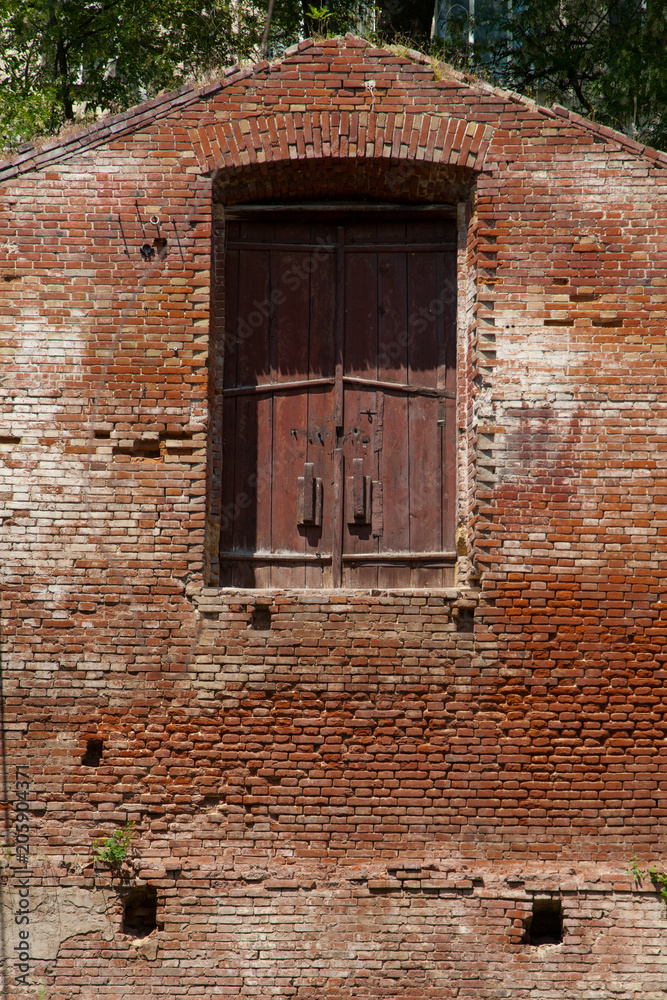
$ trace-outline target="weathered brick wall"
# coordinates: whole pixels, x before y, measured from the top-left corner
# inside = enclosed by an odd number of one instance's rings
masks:
[[[659,997],[665,991],[665,908],[646,879],[640,890],[626,871],[632,852],[661,865],[665,844],[665,465],[665,158],[573,117],[350,40],[300,48],[279,65],[229,74],[223,84],[169,96],[39,152],[27,151],[0,175],[0,344],[2,651],[10,842],[4,901],[8,998],[35,995],[20,983],[13,954],[26,879],[30,898],[31,972],[54,998],[213,996],[447,997]],[[436,592],[228,592],[213,587],[222,467],[216,390],[222,366],[221,203],[247,200],[336,197],[459,203],[459,588]],[[534,896],[560,897],[566,935],[561,945],[532,945],[523,940]],[[123,931],[122,896],[136,883],[157,889],[157,928],[144,938]],[[116,877],[93,859],[93,841],[136,819],[131,861]],[[82,763],[89,740],[103,742],[100,764]],[[147,263],[138,248],[158,237],[168,243]],[[15,842],[24,818],[29,825],[29,855]],[[257,603],[269,608],[270,624],[252,617]]]

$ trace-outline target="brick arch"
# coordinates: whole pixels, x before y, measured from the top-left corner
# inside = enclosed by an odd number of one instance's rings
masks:
[[[339,196],[374,194],[378,198],[424,200],[446,193],[458,194],[482,168],[493,131],[491,126],[438,113],[424,114],[407,113],[318,111],[250,115],[242,119],[204,122],[190,133],[202,172],[212,175],[218,195],[228,202],[275,196],[285,189],[294,195],[294,167],[298,164],[300,196],[320,197],[334,192]]]

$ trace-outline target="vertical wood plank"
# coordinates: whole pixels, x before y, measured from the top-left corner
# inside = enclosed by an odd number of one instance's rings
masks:
[[[378,254],[376,250],[365,252],[354,251],[346,254],[344,276],[345,314],[344,343],[344,366],[346,375],[378,379]],[[376,392],[347,386],[344,393],[344,435],[343,448],[345,477],[352,476],[354,459],[363,459],[364,475],[377,479],[379,474],[378,456],[374,449],[373,418],[377,415]],[[352,525],[352,511],[346,510],[344,515],[343,538],[343,553],[368,554],[378,553],[378,539],[373,537],[370,525]],[[343,584],[350,587],[371,588],[377,586],[378,576],[377,566],[367,566],[356,564],[343,565]],[[350,224],[345,238],[360,244],[365,241],[376,243],[378,234],[378,222],[372,220]]]
[[[233,508],[236,441],[236,401],[233,397],[223,398],[222,411],[222,459],[223,467],[221,471],[221,512],[219,552],[231,551],[233,547]],[[237,371],[237,328],[238,304],[239,251],[229,251],[226,256],[225,265],[225,336],[223,366],[223,387],[227,388],[236,385]],[[220,565],[220,586],[232,586],[234,582],[233,564],[222,559]],[[228,229],[228,237],[238,237],[238,223],[231,223]]]
[[[341,224],[336,227],[336,265],[335,342],[334,431],[335,438],[334,447],[333,536],[332,569],[332,579],[334,588],[342,586],[342,558],[344,531],[344,477],[343,444],[344,399],[343,382],[346,296],[345,281],[345,259],[344,252],[345,230]]]
[[[409,549],[415,553],[441,549],[442,458],[438,422],[438,399],[411,395],[408,404],[409,470]],[[408,315],[414,318],[408,348],[408,384],[436,387],[442,323],[442,290],[438,286],[438,251],[408,253]],[[435,570],[416,566],[411,571],[411,585],[418,587],[433,586]],[[433,236],[426,224],[408,223],[408,235],[415,240],[427,240]]]
[[[298,222],[280,225],[280,242],[294,242],[295,250],[274,250],[272,256],[272,286],[281,293],[274,298],[271,320],[272,354],[274,378],[277,382],[307,379],[309,370],[310,307],[310,251],[300,247],[310,241],[310,223]],[[274,455],[271,512],[273,552],[306,552],[306,540],[297,523],[297,480],[303,475],[308,453],[308,392],[276,391],[274,395]],[[272,573],[273,585],[284,587],[304,587],[306,583],[305,564],[275,564]]]
[[[314,464],[315,476],[321,477],[323,485],[323,515],[321,528],[311,528],[304,530],[306,553],[333,553],[334,518],[333,513],[335,428],[334,415],[335,389],[314,388],[308,393],[307,438],[307,459]],[[336,257],[333,251],[317,250],[310,253],[310,309],[308,375],[310,379],[335,376],[336,306],[337,285],[336,278]],[[322,567],[308,563],[305,568],[306,587],[333,586],[332,564],[328,563]],[[310,235],[312,244],[319,239],[335,242],[335,229],[330,225],[320,227],[314,223]]]
[[[441,428],[443,464],[442,530],[443,548],[447,550],[455,550],[456,516],[457,458],[458,444],[456,391],[457,387],[456,371],[457,287],[457,267],[456,254],[454,250],[443,253],[442,257],[444,273],[443,280],[445,310],[443,315],[444,363],[444,388],[452,395],[444,401],[445,423]]]
[[[271,395],[256,396],[257,430],[257,456],[254,470],[250,471],[249,482],[254,486],[256,519],[255,542],[255,551],[271,552],[273,548],[273,536],[271,512],[273,488],[274,443],[273,438],[273,399]],[[255,586],[264,588],[272,586],[272,571],[271,564],[255,564],[254,571]]]
[[[407,551],[409,547],[408,418],[408,399],[403,392],[386,392],[384,396],[383,417],[383,446],[379,456],[378,478],[383,482],[383,509],[384,531],[379,544],[379,552]],[[378,377],[383,381],[407,382],[408,356],[408,343],[410,336],[407,305],[407,252],[379,253],[378,268],[378,338],[379,342]],[[408,566],[386,565],[378,568],[378,586],[384,588],[399,588],[410,585],[410,570]],[[386,238],[399,243],[405,242],[405,222],[387,222],[384,227]]]

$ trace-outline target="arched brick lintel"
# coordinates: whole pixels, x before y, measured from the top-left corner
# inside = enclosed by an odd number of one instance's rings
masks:
[[[215,183],[218,171],[234,175],[240,170],[270,165],[302,164],[314,161],[380,162],[395,169],[402,164],[416,168],[421,164],[437,165],[460,177],[477,173],[482,169],[493,131],[490,126],[437,113],[421,114],[406,113],[318,111],[267,115],[250,115],[244,118],[204,121],[191,132],[191,139],[203,173],[212,174]]]

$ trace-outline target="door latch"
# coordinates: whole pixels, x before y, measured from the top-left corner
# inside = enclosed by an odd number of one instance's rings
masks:
[[[322,526],[323,500],[323,486],[322,479],[314,476],[314,463],[305,462],[303,477],[298,477],[297,492],[297,524],[307,526]]]
[[[372,525],[374,535],[382,536],[383,528],[382,505],[382,485],[380,481],[373,481],[370,476],[364,475],[363,466],[364,459],[356,458],[352,461],[353,475],[346,478],[346,499],[347,523],[351,525]]]

